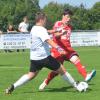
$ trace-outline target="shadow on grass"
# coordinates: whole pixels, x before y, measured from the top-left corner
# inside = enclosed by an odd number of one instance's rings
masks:
[[[89,83],[90,86],[91,84],[91,86],[96,84],[92,83]]]
[[[79,93],[79,91],[78,91],[71,86],[67,86],[69,87],[56,88],[47,88],[43,90],[45,91],[37,91],[39,90],[33,91],[32,90],[26,91],[22,91],[24,92],[20,91],[20,94],[31,94],[40,92],[44,93],[42,92],[46,93],[44,92],[53,92],[51,93],[56,92],[66,92]],[[88,90],[83,93],[89,93],[93,90],[89,88],[90,89],[86,89]],[[19,92],[15,92],[14,94],[19,94]]]
[[[71,90],[69,91],[66,90],[70,89],[74,87],[70,86],[68,87],[56,88],[47,88],[43,90],[45,91],[31,91],[33,90],[28,91],[20,92],[22,94],[26,94],[30,93],[31,94],[39,92],[76,92]],[[17,92],[13,93],[16,94],[20,94]]]
[[[78,93],[80,91],[78,91],[71,86],[67,87],[57,88],[48,88],[43,91],[37,91],[40,92],[69,92]],[[87,91],[84,92],[88,93],[89,91],[89,93],[93,90],[89,88],[88,87]]]
[[[44,91],[39,91],[39,92],[73,92],[72,90],[69,91],[69,89],[72,89],[73,87],[72,86],[69,86],[69,87],[62,87],[62,88],[47,88]],[[74,91],[74,92],[76,92]]]
[[[6,67],[13,66],[15,65],[9,64],[0,64],[0,67]]]

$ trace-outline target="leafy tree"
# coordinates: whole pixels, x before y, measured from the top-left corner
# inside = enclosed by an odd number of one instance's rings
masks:
[[[45,12],[47,14],[48,18],[47,28],[51,29],[52,28],[54,23],[58,20],[61,20],[63,9],[69,8],[70,9],[74,12],[73,16],[72,17],[72,23],[71,23],[73,27],[74,30],[93,30],[100,29],[100,2],[95,3],[95,5],[90,9],[86,9],[82,3],[79,7],[75,7],[68,4],[60,4],[53,2],[51,2],[42,9],[40,9],[39,4],[39,0],[0,0],[0,29],[3,29],[3,31],[6,31],[7,27],[8,24],[11,23],[15,25],[15,26],[17,30],[18,25],[22,20],[23,17],[27,15],[29,18],[29,19],[31,26],[34,24],[35,13],[41,10]]]
[[[89,18],[90,18],[89,22],[91,25],[92,29],[100,29],[100,2],[98,2],[90,9],[89,14]]]
[[[63,5],[52,2],[50,3],[46,6],[45,6],[43,10],[47,15],[48,19],[47,28],[50,28],[48,29],[52,28],[53,25],[56,21],[61,19],[61,13],[63,10]]]
[[[30,20],[30,24],[31,22],[33,25],[34,21],[33,23],[35,13],[40,10],[39,4],[39,0],[0,0],[0,26],[5,32],[7,28],[7,26],[10,22],[11,23],[15,25],[16,29],[17,29],[18,25],[22,20],[22,19],[24,16],[28,16]]]
[[[56,2],[52,2],[50,3],[43,8],[43,11],[47,14],[48,18],[48,22],[47,26],[48,28],[52,28],[52,27],[55,22],[55,21],[60,20],[61,20],[61,15],[63,10],[67,8],[71,9],[73,12],[74,13],[72,17],[72,23],[71,23],[73,27],[74,30],[89,30],[100,29],[100,2],[98,2],[90,9],[86,9],[82,3],[79,7],[75,7],[68,5],[70,4],[63,4],[65,5],[54,3]]]

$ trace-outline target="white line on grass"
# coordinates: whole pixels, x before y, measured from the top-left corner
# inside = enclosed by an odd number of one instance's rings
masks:
[[[11,67],[3,66],[5,67],[0,67],[1,69],[5,68],[4,69],[6,68],[13,69],[22,68],[26,68],[24,67]]]
[[[10,69],[29,69],[29,67],[15,67],[17,66],[10,67],[4,66],[6,67],[0,67],[0,69],[7,69],[5,68]],[[67,70],[71,70],[76,71],[76,69],[69,69],[71,68],[67,69]],[[96,71],[100,71],[100,69],[96,69]],[[91,69],[86,70],[89,71],[91,71]],[[42,69],[46,69],[48,68],[44,68]]]

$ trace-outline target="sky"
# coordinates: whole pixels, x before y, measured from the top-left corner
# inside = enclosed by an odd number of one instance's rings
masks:
[[[62,4],[68,3],[69,4],[73,6],[79,6],[82,2],[86,8],[91,8],[95,3],[99,1],[100,3],[100,0],[40,0],[39,3],[40,7],[42,8],[50,2],[52,1],[55,2]]]

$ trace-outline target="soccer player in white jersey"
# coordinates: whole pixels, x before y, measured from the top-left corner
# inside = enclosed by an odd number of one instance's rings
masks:
[[[31,34],[32,42],[30,52],[30,69],[28,73],[24,75],[18,80],[16,82],[6,89],[6,94],[9,94],[13,92],[13,90],[14,90],[18,87],[22,85],[32,79],[36,77],[39,71],[40,70],[44,67],[45,67],[58,72],[62,77],[63,79],[67,81],[74,87],[75,87],[76,90],[78,90],[77,86],[78,86],[75,81],[72,77],[68,72],[66,72],[65,68],[54,58],[50,55],[50,53],[49,49],[48,44],[57,49],[61,54],[65,54],[59,46],[51,40],[48,34],[46,29],[44,28],[46,21],[46,15],[44,13],[40,12],[36,14],[36,19],[35,17],[36,25],[32,27],[32,29],[30,33]]]

